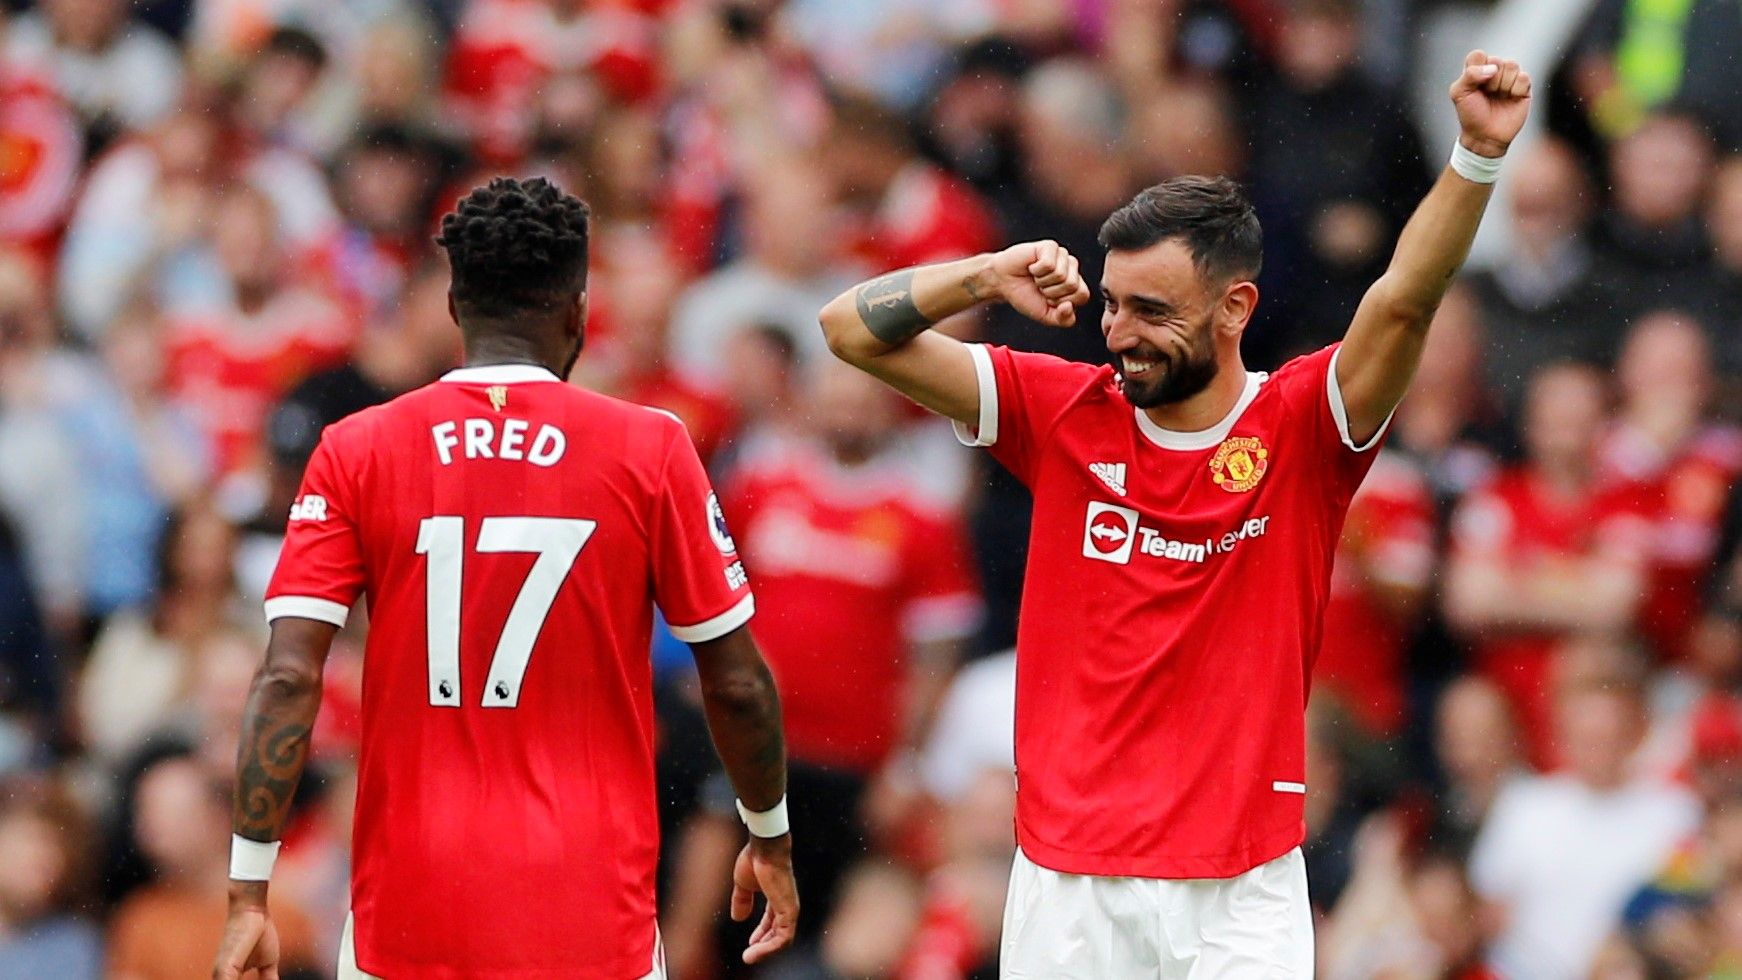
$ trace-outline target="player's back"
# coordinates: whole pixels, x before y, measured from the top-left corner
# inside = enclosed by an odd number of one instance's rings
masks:
[[[713,639],[750,617],[750,597],[694,450],[675,418],[562,384],[540,367],[471,368],[332,426],[310,466],[268,605],[319,597],[320,583],[345,579],[348,561],[368,596],[372,620],[365,659],[363,743],[357,805],[353,898],[359,967],[386,976],[637,977],[648,972],[652,955],[657,838],[649,643],[655,599],[685,639]],[[322,551],[319,536],[352,536],[355,556],[340,546]]]

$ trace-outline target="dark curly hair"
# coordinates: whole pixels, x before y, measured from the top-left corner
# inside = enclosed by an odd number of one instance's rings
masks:
[[[452,277],[451,295],[463,316],[497,319],[554,311],[585,289],[588,254],[588,223],[590,212],[586,204],[544,178],[528,179],[496,178],[465,196],[451,213],[444,216],[436,243],[446,250]]]
[[[1190,252],[1198,273],[1217,280],[1254,279],[1259,273],[1262,256],[1262,238],[1260,224],[1253,207],[1237,183],[1225,177],[1185,176],[1172,178],[1145,189],[1107,218],[1099,232],[1098,243],[1111,251],[1140,251],[1170,239],[1181,239]]]

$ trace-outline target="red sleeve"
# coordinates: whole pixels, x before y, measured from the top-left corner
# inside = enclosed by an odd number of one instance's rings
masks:
[[[1358,445],[1350,435],[1342,393],[1335,374],[1336,359],[1341,345],[1337,343],[1291,360],[1277,371],[1271,382],[1282,387],[1289,406],[1289,417],[1308,429],[1319,457],[1332,467],[1344,492],[1352,494],[1366,475],[1389,428],[1390,416],[1382,423],[1378,432],[1364,443]]]
[[[909,540],[907,566],[904,572],[901,624],[903,634],[910,642],[921,643],[957,639],[968,635],[978,627],[983,611],[977,584],[967,557],[968,551],[962,531],[957,521],[927,518],[916,519]]]
[[[678,425],[669,444],[651,523],[650,548],[654,578],[654,597],[675,637],[689,644],[718,638],[747,623],[754,611],[754,601],[720,504],[686,430]]]
[[[980,418],[974,428],[955,423],[957,437],[964,445],[988,447],[991,453],[1025,484],[1031,484],[1038,449],[1071,404],[1100,374],[1099,368],[1042,354],[1021,352],[1000,346],[969,344],[979,386]]]
[[[329,430],[322,438],[306,468],[298,498],[292,505],[283,546],[266,594],[265,610],[268,621],[285,616],[308,618],[343,626],[350,608],[364,588],[362,553],[349,481],[342,463],[342,456]]]

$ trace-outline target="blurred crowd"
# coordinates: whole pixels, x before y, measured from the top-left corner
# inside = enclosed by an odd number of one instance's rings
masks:
[[[264,642],[259,601],[303,466],[325,424],[435,379],[459,360],[432,223],[468,187],[493,173],[548,174],[593,206],[592,321],[574,382],[678,413],[706,458],[760,600],[752,629],[775,670],[786,710],[804,924],[801,946],[755,975],[783,980],[991,978],[1012,840],[1012,647],[1030,507],[1025,490],[988,458],[955,447],[946,427],[825,356],[815,312],[863,275],[1045,236],[1066,244],[1099,280],[1098,223],[1137,188],[1176,173],[1231,173],[1248,185],[1267,233],[1262,305],[1244,346],[1256,370],[1336,339],[1449,147],[1425,146],[1407,86],[1457,69],[1416,63],[1433,3],[1400,0],[10,0],[0,4],[0,980],[181,980],[206,974],[224,917],[229,784],[244,695]],[[1326,978],[1742,978],[1742,206],[1742,13],[1734,0],[1593,0],[1570,54],[1536,71],[1543,133],[1514,148],[1490,219],[1506,232],[1500,256],[1463,276],[1438,312],[1424,365],[1345,527],[1309,718],[1308,864]],[[709,747],[684,647],[656,641],[664,851],[662,933],[676,980],[752,975],[735,957],[748,931],[723,917],[729,869],[743,836]],[[357,621],[334,650],[312,760],[272,890],[290,976],[329,977],[347,903],[349,822],[366,625]],[[1000,309],[943,326],[958,335],[1102,363],[1093,309],[1073,331],[1047,330]]]

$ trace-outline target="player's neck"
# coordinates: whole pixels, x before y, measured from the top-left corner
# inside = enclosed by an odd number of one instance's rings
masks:
[[[1195,432],[1211,428],[1223,420],[1239,401],[1247,385],[1247,374],[1240,358],[1236,357],[1222,366],[1210,383],[1201,392],[1180,401],[1143,409],[1148,418],[1161,428],[1179,432]]]
[[[508,335],[489,335],[467,340],[464,358],[464,367],[479,367],[514,364],[531,365],[545,368],[555,374],[560,374],[562,354],[538,349],[538,345],[525,338]]]

